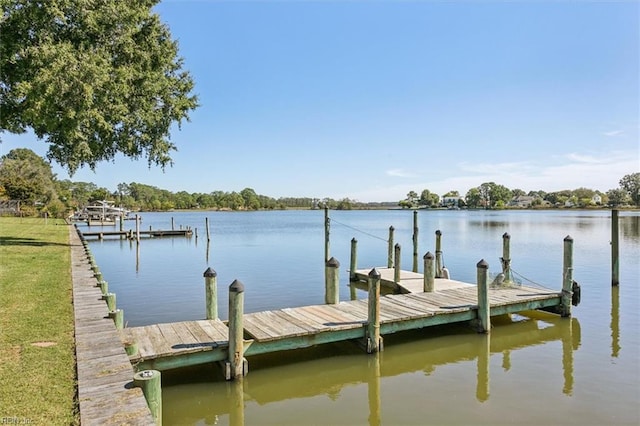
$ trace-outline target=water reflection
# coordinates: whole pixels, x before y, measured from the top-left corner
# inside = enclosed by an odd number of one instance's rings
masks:
[[[269,412],[280,407],[282,402],[297,400],[303,406],[318,397],[327,397],[334,401],[348,397],[351,388],[366,387],[368,412],[366,418],[369,425],[383,424],[383,401],[396,398],[384,385],[394,377],[424,372],[423,380],[430,380],[436,369],[447,365],[476,360],[476,384],[475,397],[478,402],[484,403],[490,400],[490,367],[492,354],[501,354],[503,371],[512,370],[511,354],[525,348],[560,341],[562,345],[562,354],[556,354],[562,363],[563,379],[562,393],[572,396],[574,384],[574,352],[581,345],[580,324],[576,318],[566,319],[539,312],[527,312],[526,316],[518,315],[498,319],[490,335],[464,333],[457,336],[444,336],[413,341],[416,336],[403,337],[399,339],[412,339],[406,343],[399,341],[387,346],[384,352],[371,356],[339,347],[343,354],[338,361],[334,355],[299,364],[297,368],[292,360],[285,361],[280,358],[294,355],[284,354],[275,362],[276,366],[253,371],[243,380],[231,383],[217,381],[190,385],[166,386],[164,390],[165,411],[163,415],[168,424],[188,424],[192,423],[245,425],[245,413],[248,419],[253,418],[244,410],[254,410],[256,404],[260,406],[261,416],[276,416],[260,418],[265,423],[278,423],[277,416]],[[306,418],[302,407],[299,412],[301,422],[313,423],[313,419]],[[288,412],[287,421],[297,423]],[[337,352],[335,346],[325,352]]]
[[[621,348],[620,343],[620,327],[619,320],[620,322],[619,307],[619,286],[611,286],[611,321],[610,325],[611,331],[611,339],[612,337],[611,346],[612,350],[611,355],[613,358],[617,358],[619,354]]]

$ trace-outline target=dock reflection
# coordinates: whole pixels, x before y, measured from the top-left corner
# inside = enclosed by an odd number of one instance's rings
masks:
[[[251,404],[263,407],[271,405],[278,407],[280,402],[291,400],[326,396],[333,400],[338,399],[342,392],[350,393],[347,388],[367,386],[368,416],[368,425],[379,425],[383,423],[382,401],[397,396],[384,394],[384,383],[387,378],[419,372],[423,372],[425,381],[441,366],[475,360],[477,369],[475,397],[482,404],[490,399],[490,372],[491,356],[497,354],[502,357],[501,367],[504,371],[517,370],[518,365],[512,365],[511,355],[521,349],[558,341],[562,343],[561,359],[563,372],[562,393],[570,396],[573,392],[574,382],[574,351],[579,348],[581,340],[580,324],[576,318],[567,319],[536,311],[501,319],[490,335],[466,334],[446,342],[451,344],[431,344],[439,340],[426,337],[413,348],[414,343],[395,343],[395,348],[373,355],[364,355],[358,350],[340,357],[330,357],[300,362],[304,367],[284,363],[280,366],[267,368],[260,371],[255,370],[242,380],[234,382],[201,383],[182,386],[168,387],[164,390],[165,418],[174,417],[184,424],[195,423],[245,425],[245,410]]]

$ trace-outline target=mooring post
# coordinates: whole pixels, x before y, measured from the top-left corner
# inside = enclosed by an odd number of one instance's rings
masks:
[[[401,270],[401,248],[400,244],[395,244],[394,249],[394,280],[395,284],[400,282]]]
[[[148,406],[155,421],[158,426],[162,426],[162,400],[161,379],[161,375],[160,371],[154,370],[144,370],[134,374],[133,383],[134,387],[140,387],[142,390]]]
[[[206,307],[206,320],[218,319],[217,292],[217,275],[216,271],[209,267],[203,274],[205,281]]]
[[[205,223],[206,233],[207,241],[210,241],[210,234],[209,219],[207,216],[205,219]]]
[[[394,227],[390,225],[389,229],[388,246],[388,262],[387,266],[389,269],[394,267]]]
[[[561,311],[560,313],[562,317],[567,317],[571,316],[572,293],[573,285],[573,239],[568,235],[564,240],[563,265],[563,280],[561,298]]]
[[[349,275],[350,281],[350,282],[357,281],[356,275],[357,265],[357,241],[355,237],[351,240],[350,267]]]
[[[327,206],[325,206],[324,211],[324,224],[325,236],[324,254],[325,256],[324,261],[325,265],[329,260],[330,248],[330,224],[329,211]]]
[[[612,210],[611,223],[611,261],[612,281],[612,285],[615,286],[619,285],[619,213],[617,209]]]
[[[136,241],[139,245],[140,241],[140,219],[138,215],[136,213],[135,217],[136,225]]]
[[[106,295],[108,292],[108,282],[104,280],[102,280],[98,283],[101,290],[102,295]]]
[[[442,274],[443,263],[441,245],[441,241],[442,233],[440,230],[436,230],[435,235],[436,233],[436,263],[435,276],[438,278],[442,278]]]
[[[326,279],[325,284],[325,304],[335,304],[339,303],[339,268],[340,264],[337,259],[333,257],[328,260],[325,266],[325,275]]]
[[[483,258],[477,265],[477,287],[478,309],[478,332],[484,333],[488,333],[491,327],[490,320],[490,307],[488,295],[488,284],[487,286],[488,269],[489,265]]]
[[[413,238],[412,236],[413,243],[413,258],[412,271],[417,274],[418,271],[418,231],[419,233],[418,224],[418,214],[417,210],[413,210]]]
[[[116,308],[116,294],[114,293],[107,293],[102,297],[106,302],[109,311],[114,311]]]
[[[366,346],[367,344],[367,353],[374,353],[382,350],[382,339],[380,335],[380,282],[381,274],[374,268],[368,273],[368,312],[367,335]]]
[[[228,323],[229,333],[229,349],[228,358],[225,367],[225,374],[226,380],[233,380],[237,378],[241,378],[247,373],[246,362],[244,358],[243,321],[244,291],[244,285],[236,278],[229,287],[229,319]]]
[[[120,232],[123,232],[124,230],[124,215],[122,214],[120,214],[119,221],[119,228]],[[122,238],[122,237],[123,236],[119,237]]]
[[[172,231],[175,230],[175,224],[174,217],[171,217],[171,229]]]
[[[121,309],[114,309],[116,310],[112,310],[108,313],[108,317],[112,319],[114,322],[115,326],[117,330],[123,329],[124,325],[124,319],[123,310]]]
[[[432,253],[428,252],[423,257],[424,264],[423,267],[424,272],[423,285],[423,292],[433,292],[435,289],[435,278],[434,257]]]
[[[504,282],[511,282],[510,257],[510,235],[506,232],[502,235],[503,241],[503,255],[501,259],[502,267],[502,272],[504,275]]]
[[[129,357],[130,356],[137,355],[139,350],[138,345],[135,341],[125,341],[124,344],[125,351]]]

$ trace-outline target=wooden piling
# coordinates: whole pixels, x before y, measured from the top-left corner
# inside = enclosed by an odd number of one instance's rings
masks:
[[[139,245],[140,241],[140,219],[138,215],[138,214],[135,215],[136,229],[136,241]]]
[[[244,285],[236,278],[229,287],[229,319],[228,323],[229,333],[229,343],[228,358],[225,367],[225,374],[226,380],[234,380],[243,377],[246,373],[246,362],[244,358],[243,319],[244,293]]]
[[[413,235],[412,239],[413,245],[413,258],[412,271],[417,274],[418,270],[418,231],[419,233],[418,224],[418,212],[414,209],[413,216]]]
[[[390,269],[394,267],[394,227],[390,225],[389,229],[388,246],[388,262],[387,267]]]
[[[108,292],[108,282],[104,280],[100,280],[102,281],[99,281],[99,286],[103,295],[106,295]]]
[[[619,286],[619,213],[617,209],[613,209],[611,217],[611,261],[612,283],[613,286]]]
[[[114,309],[116,310],[112,310],[108,313],[108,317],[113,320],[115,325],[116,329],[120,330],[124,328],[124,319],[123,310],[121,309]]]
[[[563,263],[563,274],[562,291],[560,311],[561,317],[567,317],[571,316],[572,295],[573,283],[573,239],[568,235],[564,240]]]
[[[328,207],[325,206],[324,211],[324,226],[325,234],[324,255],[325,257],[324,260],[325,265],[328,262],[330,253],[330,223],[329,212]]]
[[[381,275],[374,267],[368,274],[368,311],[367,334],[366,347],[367,345],[367,353],[373,353],[382,351],[382,339],[380,335],[380,281]]]
[[[162,400],[161,379],[161,375],[160,371],[154,370],[145,370],[134,374],[133,383],[134,387],[140,387],[142,390],[153,418],[158,426],[162,426]]]
[[[340,264],[337,259],[333,258],[328,260],[325,266],[325,304],[335,304],[339,303],[339,268]]]
[[[175,224],[174,217],[171,217],[171,229],[172,231],[175,230]]]
[[[216,271],[209,267],[204,273],[203,276],[205,279],[206,310],[206,319],[210,320],[214,319],[218,319],[217,292],[217,275]]]
[[[210,241],[210,234],[209,219],[207,216],[205,219],[205,225],[207,241]]]
[[[394,249],[394,280],[395,284],[400,282],[401,268],[401,248],[400,244],[395,244]]]
[[[424,263],[423,268],[424,272],[423,285],[423,292],[433,292],[435,289],[435,277],[434,258],[433,253],[427,252],[423,258]]]
[[[506,232],[502,235],[503,241],[503,255],[501,259],[502,267],[502,272],[504,276],[504,282],[511,282],[511,276],[510,261],[511,263],[510,254],[510,235]]]
[[[357,264],[357,242],[356,238],[352,238],[351,242],[350,265],[350,269],[349,274],[350,282],[356,281],[358,280],[356,276]]]
[[[437,278],[442,278],[443,273],[442,271],[443,267],[443,263],[441,245],[441,241],[442,233],[440,230],[436,230],[435,235],[436,233],[436,245],[435,249],[436,259],[435,273]]]
[[[490,307],[488,295],[488,286],[487,282],[489,265],[483,258],[477,265],[477,282],[478,304],[478,332],[484,333],[488,333],[491,327],[490,320]]]
[[[124,216],[122,213],[119,218],[119,229],[121,232],[124,231]]]
[[[106,302],[109,311],[114,311],[116,308],[116,294],[114,293],[107,293],[102,297]]]
[[[125,352],[126,352],[128,356],[130,356],[137,355],[139,350],[137,342],[129,341],[124,343]]]

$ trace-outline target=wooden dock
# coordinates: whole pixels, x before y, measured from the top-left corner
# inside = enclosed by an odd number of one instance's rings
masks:
[[[155,424],[141,389],[131,387],[134,371],[120,339],[113,321],[108,316],[108,310],[89,263],[75,227],[70,227],[71,258],[72,262],[73,297],[75,321],[75,333],[78,395],[81,425],[151,425]]]
[[[181,229],[179,230],[151,230],[139,231],[140,236],[153,237],[172,237],[179,236],[184,237],[191,236],[193,232],[191,229]],[[84,232],[80,231],[83,237],[97,237],[101,239],[108,237],[116,237],[135,238],[136,232],[131,230],[127,231],[121,230],[123,231],[88,231]]]
[[[328,343],[348,340],[361,341],[366,338],[368,319],[368,300],[353,300],[336,303],[290,308],[243,314],[245,346],[244,357],[261,354],[301,348]],[[125,328],[121,332],[122,342],[137,342],[139,352],[129,358],[137,369],[147,369],[164,370],[217,361],[227,360],[229,347],[227,323],[218,319],[159,324],[140,327]],[[441,287],[452,286],[427,293],[392,294],[380,297],[380,335],[450,323],[477,320],[478,303],[477,286],[445,279]],[[561,292],[546,292],[536,288],[519,286],[489,289],[490,316],[559,306],[561,302]],[[418,278],[405,271],[405,275],[414,279]]]
[[[423,286],[424,278],[423,274],[410,271],[400,270],[400,280],[397,282],[394,281],[394,268],[381,267],[376,269],[381,275],[381,285],[400,293],[419,293],[423,291]],[[471,284],[455,280],[440,278],[435,278],[435,291],[439,290],[461,288],[471,286],[475,289],[475,284]],[[356,278],[362,281],[366,281],[370,270],[360,269],[355,271]]]

